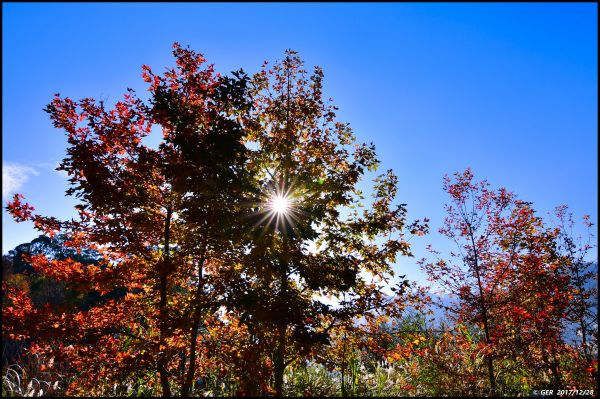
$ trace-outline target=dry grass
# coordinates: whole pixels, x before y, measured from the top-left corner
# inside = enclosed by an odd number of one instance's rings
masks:
[[[64,392],[66,381],[66,373],[62,372],[53,363],[53,359],[46,360],[37,355],[29,355],[19,364],[13,364],[3,367],[2,374],[2,396],[17,397],[51,396],[61,396]]]

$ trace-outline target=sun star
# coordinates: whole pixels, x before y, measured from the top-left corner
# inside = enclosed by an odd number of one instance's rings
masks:
[[[279,215],[284,215],[288,213],[290,209],[290,202],[287,196],[277,195],[271,199],[271,203],[270,206],[273,212],[277,213]]]

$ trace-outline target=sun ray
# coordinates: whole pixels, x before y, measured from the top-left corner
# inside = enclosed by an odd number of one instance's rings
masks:
[[[295,179],[284,183],[284,178],[274,178],[274,181],[267,185],[268,189],[261,195],[258,201],[249,203],[246,205],[255,209],[253,214],[256,218],[254,222],[254,227],[261,227],[262,231],[260,235],[264,235],[269,230],[277,231],[284,235],[290,234],[299,235],[300,231],[297,226],[303,223],[308,214],[303,208],[307,205],[306,201],[311,199],[304,190],[297,186]]]
[[[286,195],[276,194],[270,200],[267,206],[271,211],[275,213],[279,216],[285,216],[291,212],[291,201]]]

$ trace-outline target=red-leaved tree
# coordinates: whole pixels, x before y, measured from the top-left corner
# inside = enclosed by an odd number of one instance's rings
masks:
[[[462,173],[456,173],[453,180],[446,175],[443,189],[450,195],[451,203],[446,206],[447,216],[439,232],[455,242],[458,252],[451,252],[451,260],[439,259],[434,262],[421,261],[422,266],[430,278],[456,299],[446,308],[457,323],[478,327],[480,333],[479,344],[485,356],[490,394],[502,393],[501,379],[508,371],[501,368],[501,360],[510,358],[530,370],[550,370],[555,388],[560,386],[559,354],[565,347],[562,333],[570,296],[569,289],[570,280],[555,249],[557,230],[546,228],[541,218],[537,216],[529,203],[520,200],[505,189],[491,190],[487,181],[476,182],[468,169]]]
[[[65,221],[40,215],[17,194],[7,208],[16,221],[32,221],[38,230],[50,236],[60,232],[69,237],[66,245],[79,250],[92,248],[100,255],[96,265],[84,265],[71,258],[60,260],[39,255],[28,258],[35,271],[64,283],[69,290],[84,293],[96,292],[101,298],[87,310],[68,305],[35,307],[24,293],[15,288],[6,287],[8,299],[3,305],[3,331],[15,339],[32,340],[31,349],[67,362],[77,375],[69,391],[105,394],[97,391],[98,381],[122,383],[143,378],[149,386],[161,386],[162,396],[170,396],[174,387],[179,387],[183,396],[187,396],[195,376],[200,324],[221,306],[222,295],[216,290],[220,267],[243,254],[251,176],[247,167],[248,151],[244,144],[248,111],[247,78],[241,71],[222,78],[201,55],[175,44],[173,53],[177,67],[156,76],[147,65],[143,67],[143,78],[149,85],[150,101],[144,102],[131,91],[110,110],[104,103],[88,98],[78,101],[58,96],[45,108],[55,126],[67,133],[68,144],[67,155],[58,168],[68,174],[71,187],[66,192],[79,198],[78,218]],[[153,126],[162,130],[163,138],[158,148],[147,146],[143,139],[150,134]]]

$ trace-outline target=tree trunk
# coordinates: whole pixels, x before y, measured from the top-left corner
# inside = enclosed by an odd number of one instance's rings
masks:
[[[491,341],[490,339],[489,324],[487,309],[487,305],[486,305],[480,272],[480,266],[478,260],[478,254],[474,236],[471,226],[469,226],[469,233],[473,249],[473,268],[478,284],[480,308],[484,328],[486,345],[490,345]],[[486,359],[488,371],[488,377],[490,384],[490,392],[491,396],[496,396],[496,385],[493,361],[493,359],[489,353],[486,353]]]
[[[278,332],[277,337],[278,341],[274,361],[275,396],[279,397],[283,396],[284,374],[286,365],[285,361],[286,351],[286,342],[287,322],[283,320],[278,327]],[[282,298],[287,298],[288,284],[287,278],[288,260],[289,262],[288,255],[287,240],[284,236],[284,260],[281,271],[280,280],[281,294]]]
[[[553,349],[552,354],[552,360],[548,359],[549,364],[551,372],[553,377],[553,381],[552,388],[556,391],[562,388],[562,381],[558,367],[559,363],[557,359],[555,351]]]
[[[166,338],[167,332],[167,277],[170,266],[170,223],[172,211],[168,206],[165,223],[164,242],[164,260],[160,270],[160,284],[159,288],[160,292],[159,317],[159,350],[157,366],[161,384],[163,397],[171,397],[168,373],[167,368]]]
[[[490,390],[491,396],[496,396],[496,383],[494,370],[493,359],[489,353],[486,353],[486,357],[488,372],[488,376],[490,384]],[[486,343],[488,346],[491,342],[489,336],[489,329],[487,311],[486,307],[482,300],[482,309],[483,319],[485,334]]]
[[[189,397],[189,393],[192,385],[193,378],[195,373],[196,359],[196,351],[198,331],[200,319],[198,313],[194,319],[191,333],[190,344],[190,362],[189,366],[187,370],[187,375],[183,384],[181,396],[184,397]]]
[[[286,339],[285,340],[286,328],[287,327],[283,326],[279,328],[278,340],[278,344],[274,360],[274,374],[275,396],[279,397],[283,397],[283,390],[284,380]]]
[[[198,283],[195,296],[195,302],[193,320],[190,335],[190,363],[187,371],[187,375],[182,386],[182,397],[188,397],[192,384],[195,373],[196,361],[197,340],[200,321],[201,311],[200,301],[203,285],[203,266],[206,259],[206,237],[202,245],[202,250],[198,266]]]
[[[345,373],[346,365],[345,359],[346,347],[346,334],[344,331],[343,346],[342,356],[341,373],[341,389],[342,397],[346,397]]]

